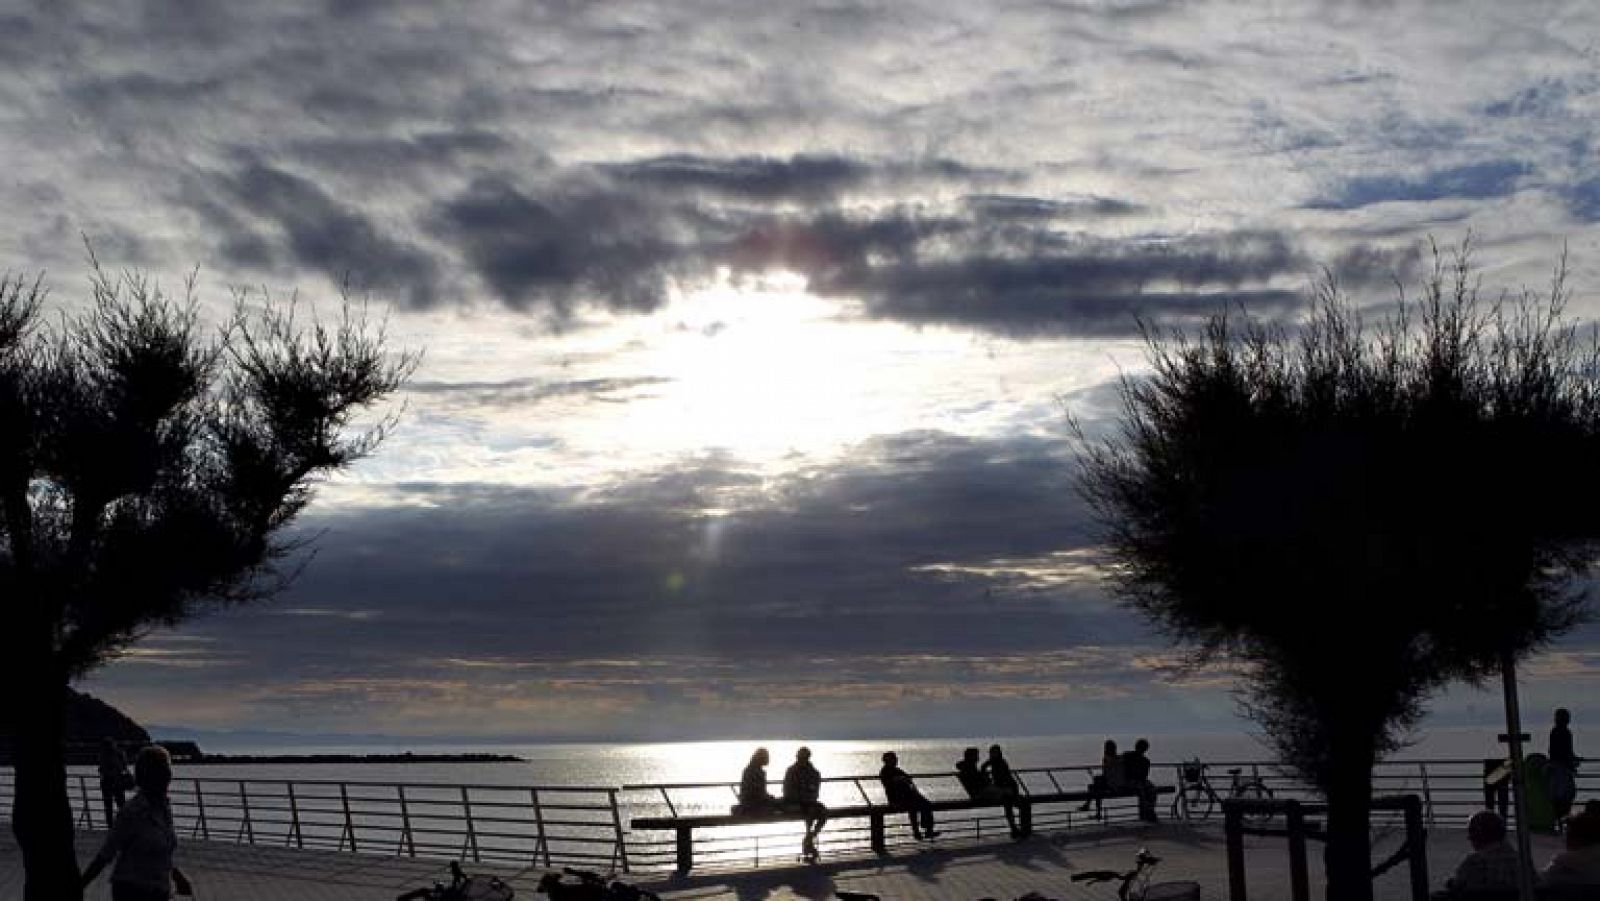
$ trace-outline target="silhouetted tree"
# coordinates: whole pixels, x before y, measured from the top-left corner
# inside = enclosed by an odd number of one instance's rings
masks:
[[[1503,654],[1522,656],[1578,622],[1585,598],[1572,581],[1593,560],[1600,534],[1600,358],[1593,335],[1579,335],[1564,317],[1565,260],[1547,293],[1482,304],[1465,245],[1452,256],[1437,251],[1419,302],[1401,295],[1398,311],[1372,325],[1325,278],[1310,320],[1292,331],[1240,316],[1217,315],[1197,338],[1147,329],[1151,374],[1124,379],[1121,431],[1104,440],[1081,440],[1081,487],[1107,533],[1115,588],[1125,601],[1204,660],[1226,659],[1244,668],[1242,699],[1286,760],[1322,790],[1330,805],[1326,859],[1330,899],[1371,899],[1369,826],[1373,764],[1400,744],[1431,692],[1456,679],[1476,683],[1497,672]]]
[[[354,429],[352,416],[395,390],[414,366],[414,356],[386,354],[383,336],[347,307],[337,325],[298,326],[291,304],[249,314],[242,299],[230,324],[211,335],[200,325],[192,277],[182,299],[170,298],[143,275],[110,276],[95,266],[88,308],[48,325],[41,315],[46,292],[40,280],[0,277],[0,598],[4,599],[0,652],[5,662],[5,694],[17,724],[13,829],[24,857],[29,901],[80,898],[63,757],[63,700],[68,682],[113,657],[154,626],[173,624],[206,606],[268,597],[292,575],[282,565],[295,546],[283,530],[308,503],[316,478],[344,467],[376,446],[391,420]]]

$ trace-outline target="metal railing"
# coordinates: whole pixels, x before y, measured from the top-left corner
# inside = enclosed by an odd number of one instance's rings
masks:
[[[633,818],[727,813],[738,797],[736,782],[627,785],[617,788],[182,777],[170,789],[176,825],[185,839],[394,856],[461,859],[532,866],[644,871],[672,869],[675,859],[675,836],[669,831],[630,830]],[[1433,759],[1380,763],[1373,773],[1375,795],[1418,794],[1428,827],[1461,827],[1472,813],[1497,800],[1485,791],[1482,759]],[[796,821],[696,830],[694,856],[701,868],[750,867],[798,859],[803,826]],[[1317,793],[1282,765],[1260,761],[1207,760],[1206,775],[1217,801],[1246,796],[1259,783],[1277,800],[1316,801]],[[1136,821],[1137,804],[1121,796],[1097,804],[1057,803],[1033,805],[1033,829],[1045,833],[1091,829]],[[1151,778],[1180,792],[1160,799],[1162,816],[1222,822],[1222,808],[1183,776],[1187,761],[1154,764]],[[942,838],[971,841],[1009,837],[1009,826],[1000,807],[938,812],[937,826]],[[1014,769],[1025,796],[1087,790],[1098,768],[1089,765]],[[831,808],[888,806],[876,776],[824,778],[821,801]],[[67,778],[76,827],[96,831],[108,825],[96,776],[74,772]],[[831,821],[819,839],[822,853],[837,856],[869,853],[870,837],[866,818]],[[912,773],[923,793],[935,801],[966,798],[953,772]],[[888,848],[917,846],[906,817],[896,814],[886,821]],[[0,768],[0,820],[8,820],[15,795],[12,770]],[[1578,798],[1600,797],[1600,773],[1578,774]],[[1375,813],[1375,823],[1382,828],[1389,814]],[[1227,770],[1240,769],[1238,788]]]
[[[181,778],[175,780],[168,791],[179,837],[194,840],[396,856],[458,859],[531,865],[595,867],[618,870],[630,867],[616,789],[605,787],[570,787],[254,779]],[[68,774],[68,790],[76,828],[90,830],[107,829],[106,815],[96,775]],[[10,769],[0,775],[0,816],[8,819],[15,790]]]
[[[693,855],[698,869],[744,867],[799,858],[803,823],[783,822],[695,831]],[[636,784],[622,786],[622,801],[630,817],[686,816],[727,813],[738,798],[737,782]],[[1130,797],[1105,798],[1100,804],[1058,803],[1032,807],[1033,830],[1051,832],[1137,822],[1137,801]],[[1010,824],[999,806],[936,813],[936,829],[943,838],[976,841],[1010,836]],[[1087,790],[1098,768],[1087,765],[1013,769],[1024,797]],[[831,809],[850,807],[890,807],[876,775],[824,778],[819,800]],[[825,855],[866,854],[870,849],[870,826],[864,817],[830,821],[818,838],[818,849]],[[671,832],[639,831],[629,833],[630,859],[639,870],[670,869],[676,862],[676,838]],[[962,800],[968,797],[954,772],[910,773],[922,792],[933,801]],[[886,821],[885,845],[889,848],[919,846],[907,817],[897,812]]]

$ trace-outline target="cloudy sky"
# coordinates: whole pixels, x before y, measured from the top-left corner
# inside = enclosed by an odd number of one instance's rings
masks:
[[[87,685],[147,721],[218,730],[486,738],[1047,733],[1115,728],[1232,729],[1226,675],[1177,672],[1170,649],[1107,599],[1096,579],[1094,537],[1073,490],[1067,412],[1094,428],[1115,416],[1115,379],[1140,368],[1135,316],[1180,326],[1236,302],[1267,318],[1294,318],[1319,267],[1376,304],[1416,270],[1420,240],[1475,235],[1488,280],[1510,286],[1542,282],[1564,242],[1571,248],[1580,316],[1600,311],[1600,6],[1572,3],[1196,2],[1133,0],[994,2],[383,3],[349,0],[231,4],[154,0],[124,4],[5,3],[0,9],[0,266],[49,273],[59,306],[83,301],[84,234],[107,264],[143,268],[173,285],[198,265],[204,297],[219,311],[239,284],[326,308],[345,282],[386,310],[395,345],[426,350],[396,433],[376,456],[324,488],[303,526],[321,534],[318,554],[293,590],[271,606],[217,615],[153,637]],[[1530,703],[1594,697],[1600,634],[1590,630],[1535,664]],[[1466,692],[1440,700],[1440,722],[1492,725],[1493,704]]]

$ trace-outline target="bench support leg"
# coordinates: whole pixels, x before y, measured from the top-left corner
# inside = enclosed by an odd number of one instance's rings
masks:
[[[872,850],[880,856],[888,856],[885,838],[885,819],[882,813],[874,813],[869,816],[870,826],[870,839]]]
[[[681,876],[689,873],[693,865],[693,854],[692,829],[685,827],[678,827],[676,831],[676,849],[677,871]]]
[[[1031,803],[1023,802],[1017,805],[1017,812],[1019,837],[1025,838],[1032,835],[1032,818]]]

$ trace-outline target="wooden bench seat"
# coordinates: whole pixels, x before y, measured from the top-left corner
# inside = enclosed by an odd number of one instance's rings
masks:
[[[693,867],[693,832],[698,829],[783,822],[804,822],[804,814],[797,811],[775,811],[758,815],[736,814],[712,814],[634,818],[630,824],[633,829],[676,832],[676,852],[677,872],[687,874]],[[1024,837],[1032,833],[1032,808],[1037,805],[1075,803],[1094,800],[1127,799],[1136,798],[1139,794],[1132,790],[1105,792],[1081,791],[1020,795],[1010,801],[1016,808],[1018,830]],[[887,855],[885,819],[890,816],[910,812],[904,808],[869,804],[827,808],[828,821],[865,817],[869,819],[872,850],[881,855]],[[968,798],[930,801],[933,811],[950,811],[1005,807],[1005,801]],[[1159,786],[1154,789],[1157,795],[1175,793],[1173,786]]]

